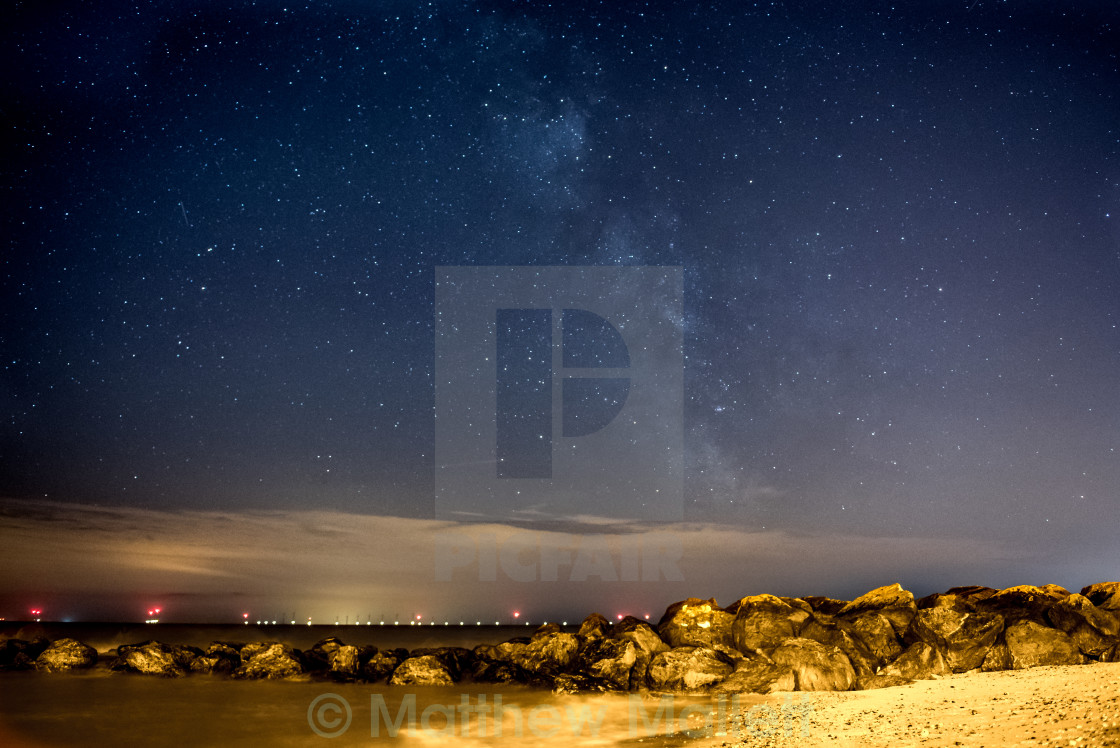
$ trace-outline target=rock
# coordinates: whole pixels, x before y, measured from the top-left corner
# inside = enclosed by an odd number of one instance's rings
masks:
[[[858,682],[872,677],[880,664],[877,659],[862,642],[856,639],[846,630],[842,628],[836,623],[826,623],[815,618],[807,623],[800,633],[800,638],[810,639],[818,642],[828,647],[835,647],[841,650],[848,658],[856,674]]]
[[[394,671],[389,681],[390,685],[442,686],[453,685],[454,681],[446,665],[436,655],[424,655],[417,657],[409,657]]]
[[[877,612],[869,611],[846,620],[841,619],[839,627],[846,631],[865,647],[866,651],[870,653],[873,668],[877,668],[886,662],[895,659],[902,651],[902,647],[890,621]]]
[[[1120,611],[1120,582],[1104,582],[1092,584],[1081,589],[1080,594],[1088,599],[1097,607],[1103,610],[1114,611]]]
[[[1020,621],[1007,627],[1004,635],[1010,655],[1012,669],[1023,669],[1045,665],[1060,665],[1083,664],[1085,659],[1071,638],[1063,632],[1043,626],[1032,621]]]
[[[577,674],[561,674],[555,678],[552,690],[554,694],[563,695],[586,693],[604,692],[612,689],[602,680],[589,676]]]
[[[670,648],[649,624],[633,617],[628,616],[612,627],[610,637],[615,640],[632,642],[636,650],[636,662],[631,668],[629,690],[638,690],[644,684],[649,664],[654,656]]]
[[[546,623],[537,628],[532,635],[532,639],[535,639],[539,637],[554,633],[561,633],[562,629],[560,625],[555,623]]]
[[[733,673],[734,667],[724,656],[712,649],[700,647],[678,647],[660,653],[653,658],[648,668],[647,679],[651,689],[664,690],[700,690],[716,685]]]
[[[784,640],[796,637],[805,618],[805,612],[772,595],[764,594],[742,598],[737,605],[737,612],[732,625],[732,638],[735,649],[744,654],[765,650],[776,646]]]
[[[1071,594],[1054,604],[1047,612],[1047,617],[1056,629],[1068,634],[1083,654],[1096,654],[1108,648],[1120,631],[1120,621],[1108,611],[1099,609],[1085,596],[1078,594]]]
[[[454,681],[458,681],[464,672],[469,672],[476,656],[473,651],[460,647],[438,647],[434,648],[420,648],[411,651],[410,657],[434,656],[443,664]]]
[[[848,604],[848,601],[839,600],[831,598],[818,596],[800,598],[809,605],[814,613],[821,614],[828,616],[834,616]]]
[[[1008,670],[1012,669],[1012,661],[1009,647],[1002,637],[994,645],[990,647],[981,665],[981,671],[986,672]]]
[[[580,643],[579,637],[575,634],[559,632],[550,632],[533,638],[528,644],[518,645],[504,658],[531,673],[540,673],[553,674],[569,670],[575,662]]]
[[[883,667],[878,674],[883,676],[896,677],[909,681],[920,680],[925,680],[950,674],[952,670],[948,662],[939,649],[923,641],[918,641],[905,650],[897,659]]]
[[[770,653],[770,657],[776,664],[787,666],[795,673],[797,691],[843,691],[850,690],[856,682],[856,673],[849,660],[839,648],[827,646],[812,640],[801,638],[791,638],[784,642]]]
[[[35,659],[50,646],[50,641],[43,637],[38,637],[30,641],[16,638],[0,641],[0,670],[23,670],[33,668]]]
[[[991,596],[978,602],[977,606],[980,610],[997,613],[1003,616],[1007,625],[1024,620],[1028,620],[1043,625],[1048,623],[1047,612],[1056,603],[1065,597],[1060,594],[1032,585],[1021,585],[1002,590]]]
[[[713,690],[717,693],[755,693],[764,694],[796,690],[796,678],[792,669],[786,666],[777,665],[770,661],[752,658],[740,662],[735,670],[726,678],[717,684]]]
[[[188,667],[191,672],[219,674],[230,674],[240,666],[241,662],[239,651],[229,645],[215,642],[210,645],[205,653],[193,659]]]
[[[401,649],[380,651],[371,656],[361,667],[360,672],[362,679],[371,682],[377,682],[388,679],[408,656],[407,650]]]
[[[309,649],[301,652],[301,665],[304,672],[311,673],[327,672],[331,670],[330,658],[340,647],[345,646],[343,642],[335,637],[330,637],[318,641]]]
[[[602,639],[589,641],[581,649],[578,656],[580,673],[591,677],[603,683],[609,690],[629,690],[631,671],[638,660],[638,651],[633,642],[624,640]]]
[[[618,640],[624,640],[633,642],[639,651],[655,654],[668,650],[670,647],[647,622],[631,617],[627,617],[613,627],[610,634],[610,638]]]
[[[509,684],[529,684],[538,680],[535,676],[512,662],[494,660],[484,656],[476,656],[469,673],[471,680],[480,683]]]
[[[1120,642],[1112,645],[1099,654],[1099,662],[1120,662]]]
[[[718,606],[714,599],[704,600],[697,598],[689,598],[669,606],[658,623],[657,630],[659,637],[670,647],[698,646],[708,648],[729,650],[733,648],[732,627],[735,615]]]
[[[577,635],[583,639],[587,640],[606,637],[611,625],[605,617],[598,613],[592,613],[582,622]]]
[[[299,653],[288,645],[279,643],[269,643],[260,645],[248,644],[240,651],[242,665],[232,673],[233,677],[243,679],[274,679],[289,678],[303,674],[303,670],[299,660]]]
[[[901,637],[907,629],[917,609],[913,595],[896,583],[872,590],[845,605],[836,616],[852,618],[862,613],[869,612],[877,612],[889,621],[897,636]]]
[[[994,645],[1004,627],[1004,617],[993,613],[969,612],[962,607],[939,606],[918,610],[904,639],[908,642],[922,641],[935,646],[942,651],[951,670],[958,673],[974,669],[982,665],[990,647]]]
[[[358,647],[351,645],[342,645],[328,656],[329,672],[332,678],[342,681],[350,681],[358,678],[360,669],[359,652]]]
[[[128,672],[165,677],[180,677],[190,669],[190,661],[183,665],[181,658],[176,658],[175,652],[171,646],[157,641],[149,641],[138,644],[120,646],[117,650],[117,657],[110,669],[120,672]]]
[[[93,647],[71,638],[64,638],[50,643],[34,660],[35,669],[46,672],[63,672],[75,669],[84,669],[92,667],[97,663],[97,652]]]

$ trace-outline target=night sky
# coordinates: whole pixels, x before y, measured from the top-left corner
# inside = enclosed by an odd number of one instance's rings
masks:
[[[1087,584],[1120,576],[1120,10],[1111,2],[720,3],[268,2],[10,3],[0,17],[3,225],[0,283],[0,617],[17,618],[36,605],[57,616],[126,618],[153,599],[181,620],[240,618],[242,608],[307,616],[506,616],[513,605],[533,618],[652,612],[688,595],[731,600],[759,592],[847,597],[895,580],[922,594],[960,584]],[[680,522],[607,520],[582,511],[538,526],[520,516],[462,525],[436,512],[437,275],[441,267],[528,266],[681,268],[684,312],[675,317],[683,367]],[[449,583],[432,571],[442,532],[565,532],[574,544],[678,533],[682,579],[654,582],[482,580],[468,568]]]

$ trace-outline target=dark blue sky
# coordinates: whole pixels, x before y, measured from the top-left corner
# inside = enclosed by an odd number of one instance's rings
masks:
[[[684,278],[684,519],[744,530],[988,540],[1084,557],[1084,574],[1106,576],[1115,557],[1120,478],[1120,60],[1115,4],[967,1],[883,3],[476,3],[13,3],[0,21],[3,219],[0,340],[0,496],[15,499],[187,511],[317,510],[423,520],[434,516],[435,268],[462,265],[681,266]]]

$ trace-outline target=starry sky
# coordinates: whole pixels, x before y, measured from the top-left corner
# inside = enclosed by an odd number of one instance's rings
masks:
[[[220,618],[243,605],[322,616],[427,606],[417,589],[436,590],[450,613],[491,614],[513,595],[542,617],[616,606],[655,611],[688,594],[730,600],[757,592],[849,596],[896,580],[921,593],[960,584],[1085,583],[1120,578],[1120,397],[1120,11],[1110,2],[595,3],[591,2],[109,2],[9,3],[0,17],[3,225],[0,283],[0,533],[6,536],[0,617],[37,603],[78,615],[123,616],[142,599],[179,599],[179,616]],[[638,585],[532,581],[510,586],[468,577],[448,585],[431,572],[442,533],[477,530],[436,516],[436,269],[463,266],[679,267],[683,280],[679,523],[611,522],[583,513],[553,519],[544,532],[639,537],[656,530],[679,533],[681,579]],[[487,525],[502,534],[525,523],[513,517]]]

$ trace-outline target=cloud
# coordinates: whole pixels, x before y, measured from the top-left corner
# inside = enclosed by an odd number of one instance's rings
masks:
[[[46,592],[58,600],[178,600],[177,620],[207,620],[216,615],[236,616],[245,604],[257,609],[293,611],[322,620],[337,617],[407,617],[420,610],[434,618],[494,618],[513,606],[537,613],[537,620],[612,611],[650,614],[655,620],[669,603],[691,596],[713,597],[725,604],[751,593],[852,597],[873,587],[897,581],[920,595],[966,582],[1003,586],[1030,581],[1082,584],[1099,580],[1067,579],[1045,554],[992,542],[928,537],[901,538],[764,531],[706,523],[650,524],[620,522],[589,516],[546,525],[475,524],[321,511],[219,512],[149,510],[42,502],[0,501],[0,527],[5,541],[0,551],[0,607],[12,607]],[[1038,568],[1051,569],[1047,579],[1031,579]]]

